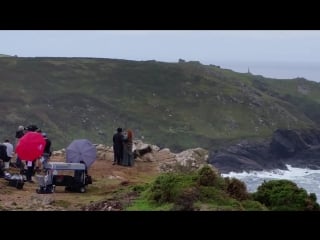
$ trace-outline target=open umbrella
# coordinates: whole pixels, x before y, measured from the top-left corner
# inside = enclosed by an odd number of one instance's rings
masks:
[[[80,161],[82,161],[87,165],[85,166],[89,167],[93,164],[96,159],[97,152],[96,148],[89,140],[85,139],[79,139],[75,140],[67,147],[66,152],[66,162],[73,163],[80,163]]]
[[[35,132],[28,132],[22,137],[21,137],[16,148],[16,152],[20,159],[29,161],[33,161],[42,156],[45,146],[46,142],[41,133]]]

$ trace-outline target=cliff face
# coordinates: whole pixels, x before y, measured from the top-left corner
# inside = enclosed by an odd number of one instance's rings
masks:
[[[232,172],[230,171],[238,172],[254,170],[286,169],[286,163],[296,167],[318,169],[320,169],[320,129],[294,130],[288,130],[278,129],[273,133],[271,141],[255,142],[242,141],[237,144],[215,151],[211,151],[209,155],[208,162],[212,164],[216,167],[223,173]]]

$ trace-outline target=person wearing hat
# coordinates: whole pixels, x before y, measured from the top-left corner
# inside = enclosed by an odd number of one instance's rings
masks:
[[[20,125],[18,128],[18,130],[16,132],[15,136],[16,140],[16,144],[15,142],[16,145],[18,141],[24,134],[24,130],[25,130],[24,126]]]
[[[122,128],[118,127],[120,128],[117,128],[117,132],[113,135],[113,144],[114,158],[113,165],[118,164],[119,166],[122,162],[123,154],[123,141]]]

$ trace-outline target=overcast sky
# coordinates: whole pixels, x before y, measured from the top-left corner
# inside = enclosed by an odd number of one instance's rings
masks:
[[[268,30],[231,30],[225,31],[217,30],[199,31],[201,30],[187,31],[172,30],[168,31],[135,30],[125,31],[121,30],[77,31],[66,30],[60,31],[46,31],[42,30],[34,31],[0,30],[0,54],[17,55],[21,57],[86,57],[111,58],[133,60],[153,60],[169,62],[177,62],[179,58],[188,61],[199,61],[204,64],[213,64],[239,72],[247,72],[249,67],[253,74],[262,75],[267,77],[284,78],[304,77],[310,80],[320,81],[320,30],[309,31],[303,30],[298,31]]]

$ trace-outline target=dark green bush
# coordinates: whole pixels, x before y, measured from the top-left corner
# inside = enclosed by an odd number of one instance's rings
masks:
[[[218,204],[223,204],[230,199],[230,196],[224,191],[211,186],[199,186],[199,200],[203,202],[214,202]]]
[[[207,166],[202,167],[198,172],[198,177],[199,175],[198,182],[201,187],[202,186],[214,186],[216,181],[218,177],[216,173],[210,167],[206,165]]]
[[[136,192],[140,193],[146,190],[149,186],[149,184],[147,183],[143,184],[134,185],[132,188],[133,191]]]
[[[239,180],[240,179],[233,178],[231,179],[227,178],[226,180],[227,186],[226,190],[227,192],[231,197],[236,199],[240,201],[248,199],[249,197],[245,183]]]
[[[181,193],[177,198],[175,202],[172,210],[177,211],[193,211],[195,210],[194,206],[194,202],[198,200],[199,196],[199,191],[197,188],[193,187],[183,190]]]
[[[175,202],[181,193],[187,188],[191,187],[196,184],[194,182],[194,177],[192,174],[170,173],[165,173],[156,178],[157,179],[153,182],[148,190],[149,194],[148,195],[148,199],[160,204],[164,203]]]
[[[267,182],[265,181],[258,187],[257,192],[252,195],[255,200],[260,202],[267,206],[271,210],[294,211],[319,210],[319,205],[316,201],[316,196],[313,194],[308,195],[306,191],[302,188],[298,188],[296,184],[291,181],[287,180],[272,180]]]

